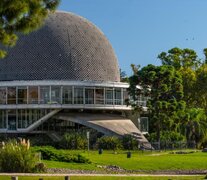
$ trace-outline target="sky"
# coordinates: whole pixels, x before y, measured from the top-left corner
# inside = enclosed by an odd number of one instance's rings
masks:
[[[130,76],[132,73],[130,65],[133,64],[144,66],[148,64],[160,65],[160,62],[157,58],[158,54],[164,51],[166,52],[173,47],[186,48],[194,49],[200,58],[204,58],[202,51],[207,47],[207,0],[62,0],[58,9],[60,10],[72,12],[86,18],[101,29],[109,40],[113,47],[118,59],[120,68]]]

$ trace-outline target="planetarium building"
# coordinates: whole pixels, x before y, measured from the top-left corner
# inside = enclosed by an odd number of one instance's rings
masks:
[[[49,16],[42,28],[28,35],[21,36],[15,47],[8,50],[8,56],[4,59],[0,61],[0,133],[35,133],[64,132],[83,127],[90,128],[107,135],[116,135],[121,136],[125,134],[133,134],[140,138],[141,142],[146,140],[131,120],[124,115],[131,110],[131,107],[126,105],[126,99],[128,99],[127,89],[130,85],[120,82],[120,76],[117,58],[111,45],[103,33],[97,27],[87,20],[82,17],[70,13],[62,12],[57,12]]]

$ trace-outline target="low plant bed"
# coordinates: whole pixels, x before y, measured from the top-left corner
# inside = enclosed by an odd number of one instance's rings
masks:
[[[80,154],[76,153],[70,153],[70,151],[62,150],[58,150],[53,147],[47,146],[43,147],[35,147],[34,146],[33,151],[41,153],[41,158],[44,160],[49,160],[54,161],[65,162],[72,163],[70,162],[81,163],[90,163],[90,160],[84,156]]]

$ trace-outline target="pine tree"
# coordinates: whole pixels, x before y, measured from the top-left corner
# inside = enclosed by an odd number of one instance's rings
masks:
[[[37,29],[43,25],[45,19],[48,15],[49,13],[54,12],[58,5],[60,1],[61,0],[1,0],[0,3],[0,42],[3,46],[4,47],[0,49],[0,58],[4,58],[7,54],[6,47],[13,47],[18,39],[18,35],[22,33],[25,34],[29,33]]]

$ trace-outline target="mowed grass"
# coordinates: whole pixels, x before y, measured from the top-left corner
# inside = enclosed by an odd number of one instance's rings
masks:
[[[71,151],[71,153],[80,153],[91,160],[91,164],[66,163],[51,161],[44,161],[49,168],[65,168],[87,170],[104,170],[98,167],[99,166],[111,165],[115,165],[128,170],[154,171],[159,170],[203,170],[207,169],[207,153],[198,152],[187,154],[169,154],[169,152],[144,152],[144,153],[136,151],[132,152],[132,158],[127,158],[126,152],[122,151],[118,151],[115,155],[113,151],[105,151],[100,156],[97,151],[84,152],[82,151]]]
[[[95,176],[91,177],[93,176],[88,177],[82,176],[72,176],[71,175],[70,180],[200,180],[204,179],[204,176],[164,176],[166,177],[161,176],[145,177],[119,177],[105,176],[101,177]],[[18,176],[18,180],[39,180],[41,177],[44,180],[63,180],[65,179],[64,176],[60,177],[44,177],[36,176],[24,177],[20,176],[19,178]],[[0,179],[3,180],[11,180],[11,176],[0,176]]]

